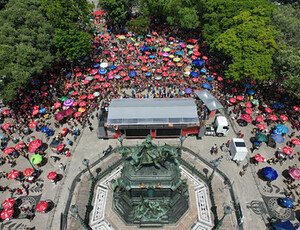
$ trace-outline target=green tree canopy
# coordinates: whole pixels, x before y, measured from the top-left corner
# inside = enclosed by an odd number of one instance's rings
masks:
[[[51,68],[53,62],[55,58],[53,50],[53,37],[54,29],[47,21],[40,10],[39,3],[35,0],[25,0],[21,1],[15,0],[10,0],[2,11],[0,11],[0,75],[0,95],[6,100],[11,100],[16,94],[16,89],[25,87],[27,83],[31,81],[32,77],[41,74]]]
[[[127,1],[117,0],[101,0],[100,2],[99,0],[99,4],[105,11],[106,9],[106,13],[109,19],[111,19],[114,25],[124,25],[126,17],[127,12],[129,9],[127,8],[130,4],[129,5]]]
[[[126,25],[127,25],[128,29],[133,32],[137,35],[145,35],[147,32],[147,28],[149,27],[150,23],[150,19],[148,17],[144,16],[140,15],[142,16],[140,16],[133,20],[128,21]]]

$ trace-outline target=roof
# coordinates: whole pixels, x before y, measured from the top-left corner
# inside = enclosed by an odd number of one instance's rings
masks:
[[[221,109],[223,109],[224,108],[220,102],[207,90],[203,90],[199,91],[196,91],[194,92],[200,100],[204,101],[203,102],[210,111]]]
[[[134,125],[141,124],[145,125],[150,124],[190,124],[199,125],[199,120],[196,105],[193,98],[159,98],[155,99],[113,99],[109,106],[107,123],[115,125]]]

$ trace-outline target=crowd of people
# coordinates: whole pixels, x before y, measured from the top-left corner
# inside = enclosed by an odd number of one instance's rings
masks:
[[[64,60],[54,66],[52,70],[34,79],[25,90],[18,90],[18,94],[15,99],[1,108],[2,123],[1,138],[1,148],[0,165],[8,163],[13,170],[19,158],[31,160],[32,152],[43,157],[46,153],[42,145],[29,154],[30,144],[36,139],[32,132],[43,132],[47,143],[52,136],[58,145],[63,144],[62,150],[54,150],[60,153],[60,157],[71,157],[70,149],[85,124],[93,131],[91,119],[98,115],[98,110],[107,110],[111,100],[115,98],[163,98],[194,97],[195,90],[208,89],[220,101],[233,119],[239,120],[243,114],[248,114],[254,118],[260,117],[267,123],[267,127],[254,130],[254,134],[258,131],[271,132],[272,128],[276,123],[292,122],[293,135],[297,136],[299,129],[299,113],[300,109],[297,104],[287,98],[281,85],[275,81],[258,82],[254,80],[247,82],[236,82],[223,76],[227,62],[212,56],[207,45],[203,41],[201,28],[197,28],[192,33],[176,28],[172,28],[166,23],[157,18],[151,18],[151,25],[146,36],[136,36],[128,30],[118,31],[108,28],[101,30],[99,20],[105,20],[95,17],[94,22],[93,53],[89,56],[71,63]],[[11,188],[3,184],[3,180],[8,177],[9,172],[0,171],[0,191],[9,191],[15,195],[28,194],[28,184],[37,183],[41,188],[44,181],[39,179],[42,172],[43,160],[36,165],[38,169],[28,176],[20,172],[14,179],[20,182],[20,186],[16,188]],[[199,116],[202,120],[207,109],[204,105],[199,107]],[[218,153],[218,147],[213,145],[211,153]],[[271,160],[267,163],[273,163],[277,160]],[[18,143],[22,146],[17,148]]]

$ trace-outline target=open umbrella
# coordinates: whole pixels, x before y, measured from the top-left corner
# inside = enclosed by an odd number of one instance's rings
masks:
[[[8,219],[9,218],[13,215],[14,211],[12,208],[6,208],[8,209],[4,209],[1,213],[1,218],[4,219]]]
[[[36,151],[42,144],[42,140],[38,139],[34,139],[34,140],[30,142],[29,146],[28,151],[32,153]]]
[[[295,145],[300,145],[300,140],[298,139],[292,139],[292,143]]]
[[[262,130],[266,129],[266,126],[263,124],[259,124],[257,125],[260,130]]]
[[[14,148],[12,147],[7,147],[9,148],[5,148],[3,151],[4,154],[8,154],[13,152],[14,150]]]
[[[261,122],[263,122],[264,119],[262,118],[264,117],[258,116],[256,117],[256,121]]]
[[[207,89],[211,89],[211,85],[207,83],[203,83],[202,86],[203,88]]]
[[[57,177],[57,173],[52,171],[53,172],[50,172],[47,176],[48,179],[51,180],[55,179]]]
[[[287,147],[285,147],[282,149],[284,153],[288,154],[289,155],[293,153],[293,150],[289,147],[285,146]]]
[[[72,108],[68,108],[68,109],[64,111],[64,115],[67,116],[69,116],[73,114],[74,113],[74,109]]]
[[[281,201],[283,205],[284,206],[288,208],[293,208],[294,206],[293,202],[291,202],[293,201],[288,198],[283,198]]]
[[[187,88],[186,90],[185,88],[185,93],[188,94],[189,94],[193,91],[192,90],[191,88]]]
[[[11,198],[9,198],[5,200],[2,204],[3,207],[5,208],[9,208],[13,207],[13,206],[15,203],[15,199]]]
[[[32,156],[30,160],[32,164],[36,165],[41,163],[43,159],[41,155],[37,154],[36,154]]]
[[[41,130],[42,133],[47,133],[49,129],[48,127],[43,127]]]
[[[255,160],[259,162],[264,162],[264,158],[260,155],[258,154],[257,153],[254,157]]]
[[[63,150],[64,146],[64,144],[59,144],[61,145],[58,145],[56,150],[58,151],[58,152]]]
[[[15,150],[18,150],[24,147],[24,143],[19,143],[15,146]]]
[[[277,230],[296,230],[296,229],[293,225],[288,219],[287,221],[279,223],[274,225],[274,229]]]
[[[282,135],[276,134],[271,134],[272,139],[276,142],[279,143],[284,143],[284,139]]]
[[[272,113],[272,110],[270,108],[266,107],[265,110],[267,113]]]
[[[201,59],[197,59],[195,60],[191,63],[197,66],[200,66],[201,67],[204,63],[205,65],[205,61],[199,60]]]
[[[278,120],[278,118],[274,115],[269,115],[269,119],[270,119],[274,121]]]
[[[65,117],[64,112],[60,112],[55,115],[55,120],[59,121],[63,119]]]
[[[231,98],[228,100],[232,103],[236,103],[236,99],[232,97],[233,98]]]
[[[257,134],[256,132],[255,138],[257,141],[262,142],[267,142],[268,141],[268,137],[266,135],[259,132]]]
[[[274,134],[277,134],[282,135],[282,131],[281,131],[277,129],[275,129],[274,132]]]
[[[289,133],[289,131],[288,127],[284,126],[286,125],[278,124],[276,128],[278,130],[282,132],[283,133]]]
[[[250,108],[246,108],[245,111],[246,114],[250,114],[254,111]]]
[[[6,130],[10,125],[10,123],[5,123],[2,127],[2,129]]]
[[[32,175],[34,171],[32,168],[25,168],[27,169],[23,170],[23,175],[26,177],[28,177]]]
[[[48,202],[44,201],[40,201],[37,205],[36,210],[39,212],[43,212],[47,210],[48,206]]]
[[[37,122],[35,121],[33,121],[29,123],[29,127],[32,128],[36,127],[37,126]]]
[[[298,168],[292,167],[294,168],[289,169],[289,174],[292,178],[296,180],[300,180],[300,169]]]
[[[250,122],[254,119],[248,114],[243,114],[242,113],[241,118],[247,122]]]
[[[19,171],[15,170],[11,171],[8,175],[9,180],[10,179],[14,179],[17,178],[18,174],[19,176]]]
[[[252,103],[249,101],[247,101],[245,105],[247,109],[248,108],[251,108],[252,107]]]
[[[190,76],[194,78],[196,78],[200,75],[196,72],[194,71],[190,73]]]
[[[263,170],[264,176],[270,180],[276,180],[278,176],[278,174],[276,170],[270,167],[265,167]]]
[[[73,99],[68,99],[64,101],[63,105],[67,107],[69,107],[73,105],[74,101]]]
[[[244,100],[244,97],[239,95],[235,98],[240,101]]]
[[[288,117],[284,115],[281,115],[280,118],[281,120],[286,121],[288,120]]]

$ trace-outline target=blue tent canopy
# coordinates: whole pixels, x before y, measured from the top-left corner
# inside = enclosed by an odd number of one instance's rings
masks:
[[[194,64],[198,66],[203,66],[201,65],[205,64],[205,61],[198,59],[195,60],[191,63]]]
[[[278,174],[276,170],[270,167],[265,167],[263,170],[264,176],[270,180],[276,180],[278,176]]]

